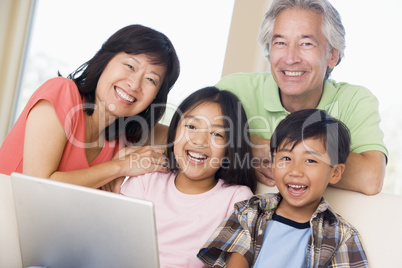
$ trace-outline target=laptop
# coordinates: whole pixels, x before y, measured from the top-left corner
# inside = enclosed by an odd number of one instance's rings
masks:
[[[153,202],[136,199],[112,193],[80,186],[25,175],[12,172],[11,177],[16,213],[23,267],[71,268],[132,267],[140,267],[155,268],[159,267],[159,260],[156,227]]]

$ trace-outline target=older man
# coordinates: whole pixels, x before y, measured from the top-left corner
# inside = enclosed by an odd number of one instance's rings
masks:
[[[385,171],[387,151],[383,141],[383,133],[379,127],[380,121],[377,98],[366,88],[345,83],[338,83],[328,78],[332,70],[342,59],[345,47],[345,31],[339,14],[333,6],[326,0],[274,0],[265,16],[260,29],[259,40],[266,52],[271,68],[271,73],[265,73],[233,74],[225,77],[217,84],[217,88],[230,90],[237,95],[242,102],[247,113],[251,131],[253,135],[252,140],[255,145],[254,156],[263,159],[269,157],[269,140],[278,123],[287,115],[292,112],[309,108],[315,108],[325,110],[331,115],[346,124],[350,131],[352,140],[351,153],[346,162],[346,169],[340,181],[334,186],[364,193],[370,195],[381,191]],[[263,160],[258,168],[260,181],[268,185],[274,186],[269,165]]]

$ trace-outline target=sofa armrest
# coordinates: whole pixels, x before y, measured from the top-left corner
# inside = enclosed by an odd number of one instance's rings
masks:
[[[0,174],[0,242],[0,267],[8,267],[17,268],[22,267],[22,263],[17,224],[15,210],[14,200],[12,192],[12,187],[10,177],[6,175]]]

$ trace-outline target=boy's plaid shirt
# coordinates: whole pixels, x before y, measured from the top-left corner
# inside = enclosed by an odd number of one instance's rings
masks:
[[[275,210],[282,198],[280,194],[264,194],[251,197],[248,201],[243,201],[236,204],[234,212],[218,227],[198,254],[198,257],[206,264],[211,266],[218,265],[224,268],[230,252],[236,252],[242,254],[247,260],[251,264],[255,262],[261,248],[266,227],[271,219]],[[312,228],[312,234],[309,241],[307,256],[305,267],[336,267],[340,268],[357,267],[368,267],[366,256],[357,230],[340,216],[333,212],[328,203],[323,198],[320,204],[310,220],[310,225]]]

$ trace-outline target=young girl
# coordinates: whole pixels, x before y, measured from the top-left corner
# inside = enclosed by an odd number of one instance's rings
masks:
[[[247,199],[251,196],[256,187],[256,179],[254,171],[250,165],[251,149],[249,141],[247,118],[239,100],[231,93],[227,91],[221,91],[214,87],[208,87],[194,92],[182,102],[173,116],[168,132],[167,142],[168,146],[167,154],[171,172],[166,174],[158,172],[130,178],[121,186],[121,193],[128,196],[150,200],[154,202],[156,215],[161,267],[205,267],[196,257],[198,251],[222,220],[231,213],[236,202]]]

